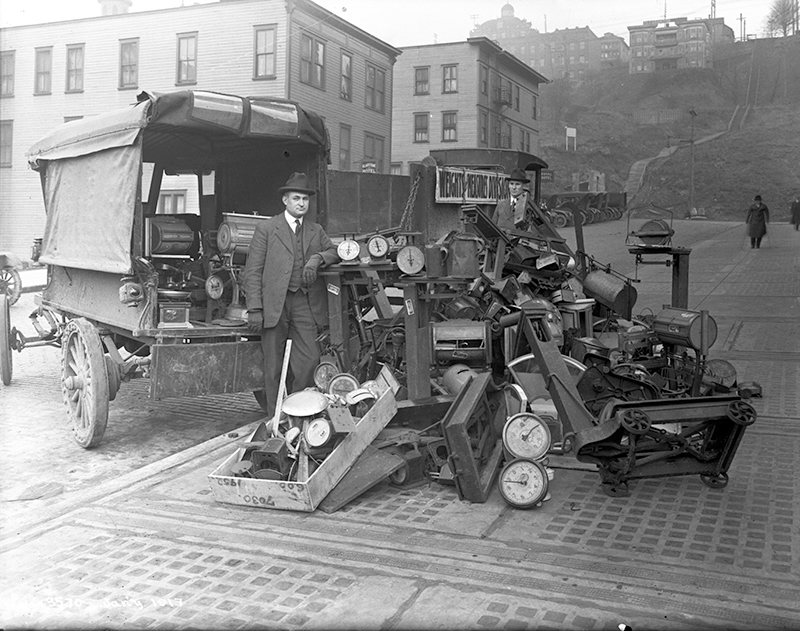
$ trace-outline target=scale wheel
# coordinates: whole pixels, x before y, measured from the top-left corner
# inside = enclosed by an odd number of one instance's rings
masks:
[[[728,418],[737,425],[746,426],[752,425],[756,421],[757,414],[753,406],[744,401],[734,401],[729,404],[727,412]]]
[[[11,345],[12,339],[10,315],[10,302],[7,295],[0,293],[0,376],[3,384],[7,386],[11,383],[13,371],[12,347]]]
[[[628,497],[630,494],[629,488],[627,482],[621,482],[616,484],[608,483],[602,483],[602,489],[605,494],[611,497]]]
[[[101,441],[107,425],[109,406],[109,377],[101,340],[96,328],[87,319],[80,318],[69,321],[65,328],[62,338],[62,371],[61,388],[69,419],[72,425],[73,437],[80,446],[87,449],[97,446]]]
[[[401,486],[405,485],[410,474],[409,466],[403,451],[396,447],[392,447],[385,450],[387,453],[391,453],[403,459],[404,463],[399,469],[390,474],[389,479],[390,483],[395,486]]]
[[[645,435],[651,426],[651,422],[646,413],[641,410],[634,408],[623,410],[620,416],[620,422],[623,428],[631,434],[638,435]]]
[[[715,489],[721,489],[727,486],[729,479],[727,472],[716,475],[710,474],[700,474],[700,478],[703,483],[710,488]]]

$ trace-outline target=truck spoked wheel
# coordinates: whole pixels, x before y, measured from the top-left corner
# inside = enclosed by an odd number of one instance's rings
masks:
[[[8,298],[5,294],[0,294],[0,375],[3,384],[7,386],[11,384],[13,369],[13,365],[11,341],[11,335],[10,306]]]
[[[95,327],[87,319],[79,318],[69,322],[65,328],[62,338],[62,374],[61,389],[75,440],[82,448],[96,447],[101,441],[107,425],[109,405],[109,384],[107,367],[100,337]]]
[[[10,305],[14,305],[18,301],[22,291],[22,284],[20,275],[18,271],[12,267],[0,268],[0,294],[6,294]]]

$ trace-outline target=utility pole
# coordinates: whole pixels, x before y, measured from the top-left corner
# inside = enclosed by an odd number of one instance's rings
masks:
[[[694,198],[694,181],[695,159],[694,130],[694,124],[697,114],[695,110],[691,109],[689,113],[691,117],[690,148],[690,179],[689,202],[689,211],[691,217],[695,211]]]
[[[744,19],[741,13],[740,14],[738,21],[740,21],[740,41],[744,41],[744,24],[743,26]]]

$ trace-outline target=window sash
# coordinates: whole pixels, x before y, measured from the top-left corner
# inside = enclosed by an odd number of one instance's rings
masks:
[[[134,41],[120,42],[120,87],[136,87],[138,84],[138,40]]]
[[[384,146],[384,138],[367,133],[365,133],[364,144],[364,161],[375,161],[377,165],[378,174],[383,172]]]
[[[262,27],[256,29],[255,38],[255,46],[254,77],[259,78],[275,77],[276,73],[276,31],[275,27]]]
[[[429,115],[426,113],[422,114],[414,114],[414,142],[419,143],[425,143],[429,142]]]
[[[79,47],[71,47],[67,49],[67,80],[66,91],[83,91],[83,85],[84,55],[84,49],[82,45]]]
[[[52,49],[36,50],[36,57],[35,94],[49,94],[51,90],[52,53]]]
[[[324,73],[325,45],[324,43],[309,36],[303,35],[301,41],[300,81],[307,84],[324,90]]]
[[[14,93],[14,86],[15,58],[13,52],[5,52],[0,55],[0,95],[5,96],[12,96]]]
[[[13,131],[13,121],[0,121],[0,167],[12,167],[12,153]]]
[[[443,66],[443,78],[442,93],[452,93],[457,92],[457,66]]]
[[[351,140],[352,136],[350,127],[345,125],[340,125],[339,159],[339,168],[343,171],[349,171],[351,168]]]
[[[452,142],[457,141],[457,113],[443,113],[442,120],[442,142]]]
[[[349,53],[342,52],[341,57],[341,74],[340,97],[341,98],[348,101],[352,101],[352,57]]]
[[[383,113],[385,105],[385,72],[377,67],[367,64],[366,69],[366,77],[365,104],[367,108]]]
[[[178,83],[194,83],[197,79],[196,50],[197,46],[197,38],[195,34],[188,36],[183,36],[179,37],[178,67]]]
[[[429,94],[429,68],[425,67],[426,68],[415,68],[415,95],[425,95]]]

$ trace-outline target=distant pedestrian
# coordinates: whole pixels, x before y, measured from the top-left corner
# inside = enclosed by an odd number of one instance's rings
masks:
[[[762,203],[762,196],[756,195],[754,199],[754,203],[750,206],[745,223],[747,224],[748,230],[748,235],[750,238],[751,248],[760,248],[762,238],[766,234],[769,221],[769,210],[767,206]]]
[[[794,226],[797,232],[800,228],[800,194],[795,195],[794,199],[791,204],[791,222]]]

